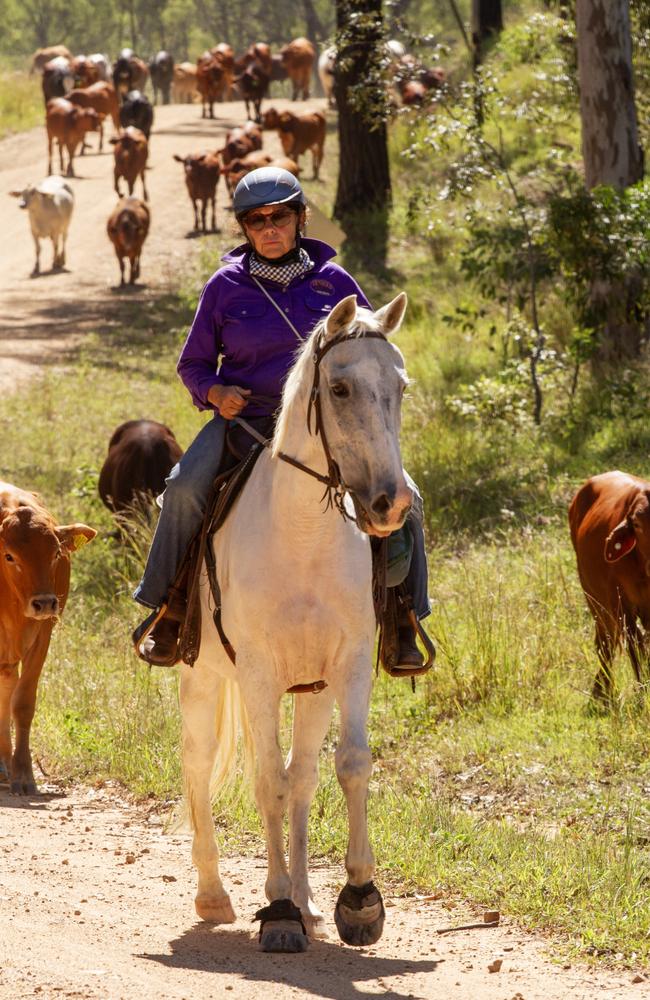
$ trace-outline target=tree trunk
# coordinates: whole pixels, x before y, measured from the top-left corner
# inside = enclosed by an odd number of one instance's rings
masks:
[[[493,35],[499,34],[503,29],[502,7],[501,0],[472,0],[472,12],[471,25],[474,44],[479,46],[482,41]]]
[[[643,177],[643,157],[639,144],[633,82],[629,9],[628,0],[577,0],[576,11],[582,145],[586,187],[592,188],[603,183],[623,190]],[[638,356],[644,334],[636,314],[635,303],[638,299],[640,278],[630,274],[627,279],[608,282],[602,279],[594,283],[590,297],[595,311],[602,317],[593,365],[596,372]]]
[[[312,0],[302,0],[302,4],[304,12],[307,38],[315,44],[323,40],[325,32]]]
[[[633,83],[629,7],[628,0],[577,0],[576,10],[581,119],[582,123],[582,145],[586,184],[589,189],[602,183],[624,189],[643,177],[642,153],[639,145]]]
[[[387,144],[387,129],[385,120],[377,113],[371,112],[377,97],[376,89],[383,85],[376,73],[381,56],[379,48],[382,44],[382,0],[337,0],[337,44],[338,56],[335,77],[335,93],[339,115],[340,166],[334,215],[344,223],[351,216],[374,209],[387,210],[391,199],[391,186]],[[356,102],[357,96],[363,99],[360,107]],[[360,81],[367,81],[366,85],[359,89]],[[355,86],[354,96],[350,91]]]

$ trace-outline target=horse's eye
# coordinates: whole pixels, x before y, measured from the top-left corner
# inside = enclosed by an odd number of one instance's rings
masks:
[[[347,386],[343,383],[333,383],[330,388],[333,395],[338,398],[345,398],[349,396],[349,390]]]
[[[14,562],[15,561],[13,556],[11,554],[7,553],[6,552],[5,557],[6,561],[10,562]]]

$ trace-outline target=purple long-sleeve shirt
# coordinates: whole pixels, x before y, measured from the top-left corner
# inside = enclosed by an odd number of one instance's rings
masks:
[[[252,390],[253,396],[267,397],[264,401],[247,403],[243,416],[262,416],[273,412],[278,406],[284,381],[295,360],[298,344],[296,335],[254,282],[249,272],[250,247],[246,243],[222,257],[226,265],[212,276],[204,287],[192,325],[178,361],[177,370],[198,409],[215,409],[207,400],[208,390],[215,384],[235,385]],[[331,261],[336,251],[319,240],[304,238],[300,241],[314,263],[313,269],[290,282],[286,289],[273,282],[258,279],[303,337],[342,299],[356,293],[359,305],[368,307],[369,303],[357,283],[344,269]]]

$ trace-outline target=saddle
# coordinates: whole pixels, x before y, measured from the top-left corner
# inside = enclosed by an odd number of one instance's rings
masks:
[[[201,528],[193,538],[170,592],[165,614],[181,622],[179,641],[180,658],[191,667],[195,663],[200,651],[202,620],[201,616],[200,583],[202,567],[205,561],[213,602],[213,620],[223,646],[232,662],[236,663],[236,653],[224,631],[221,620],[221,594],[213,552],[212,537],[225,521],[248,479],[265,445],[255,440],[251,447],[251,436],[241,425],[231,424],[228,429],[224,459],[212,487]],[[379,627],[378,660],[391,676],[412,677],[428,672],[435,656],[434,647],[413,611],[411,598],[404,583],[405,571],[397,586],[387,562],[387,539],[372,539],[373,598],[377,623]],[[423,666],[397,670],[399,646],[399,624],[406,614],[424,647],[427,655]],[[266,438],[273,430],[272,417],[249,421],[259,436]],[[323,680],[297,685],[290,689],[291,693],[308,692],[317,693],[328,685]]]

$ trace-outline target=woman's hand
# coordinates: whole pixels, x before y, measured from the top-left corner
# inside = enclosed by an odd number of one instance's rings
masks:
[[[216,384],[210,387],[208,394],[208,401],[217,408],[220,414],[226,419],[231,419],[239,414],[247,404],[247,397],[251,395],[251,390],[236,386],[227,386]]]

